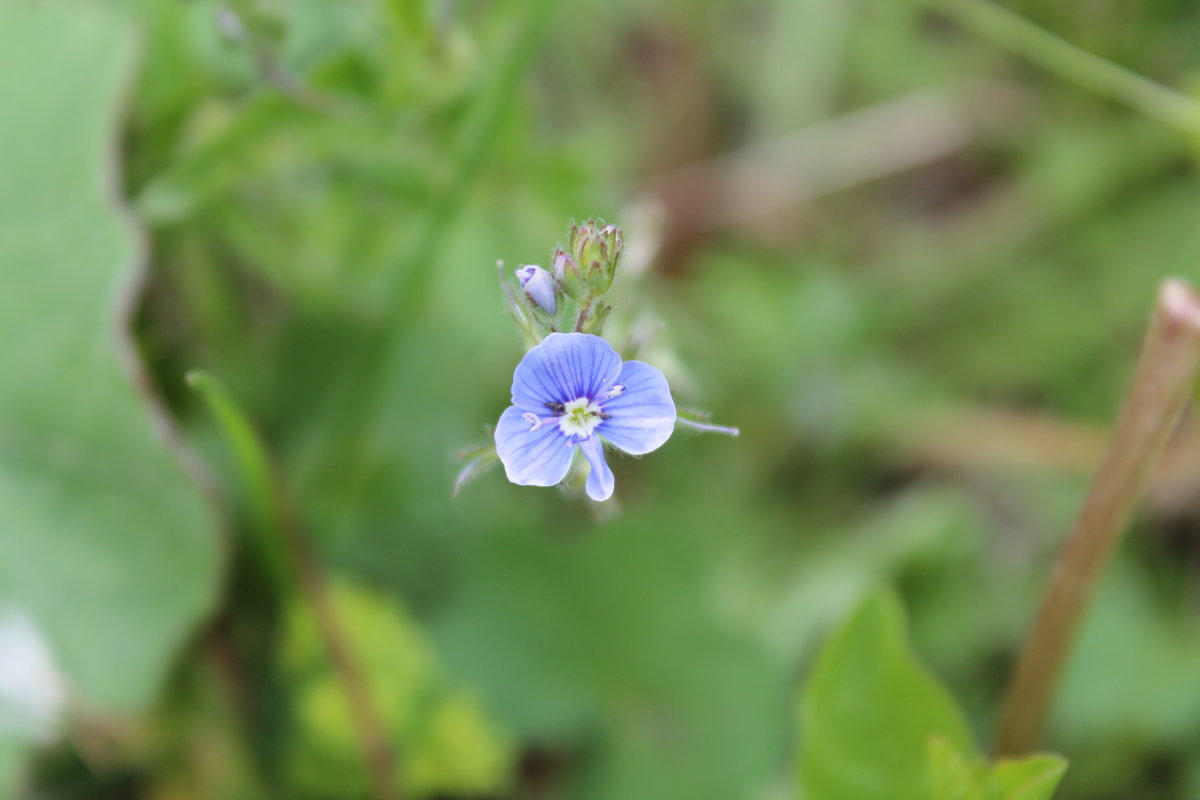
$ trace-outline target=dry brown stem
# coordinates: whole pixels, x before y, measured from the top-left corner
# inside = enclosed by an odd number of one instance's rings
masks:
[[[1093,592],[1125,528],[1170,435],[1189,400],[1200,368],[1200,297],[1182,280],[1169,280],[1163,283],[1134,377],[1106,455],[1094,479],[1081,512],[1059,557],[1033,630],[1022,652],[1002,717],[997,746],[999,755],[1022,755],[1036,746],[1049,706]]]

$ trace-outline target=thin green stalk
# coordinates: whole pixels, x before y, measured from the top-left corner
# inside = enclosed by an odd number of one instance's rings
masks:
[[[974,34],[1004,47],[1057,75],[1188,134],[1200,134],[1200,104],[1183,94],[1146,78],[1057,37],[1020,16],[988,0],[927,0],[936,8]]]
[[[1007,699],[998,736],[997,751],[1000,756],[1021,756],[1034,748],[1092,596],[1143,492],[1165,445],[1190,400],[1200,369],[1200,298],[1184,281],[1170,280],[1163,284],[1131,387],[1121,410],[1109,449],[1093,481],[1077,521],[1060,554],[1033,629],[1022,652]]]
[[[247,499],[256,529],[269,530],[279,516],[278,498],[274,490],[270,464],[256,431],[242,412],[225,386],[212,375],[198,370],[187,374],[187,383],[204,398],[233,450],[246,489]]]

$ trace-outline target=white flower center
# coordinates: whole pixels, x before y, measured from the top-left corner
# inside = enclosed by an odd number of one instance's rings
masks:
[[[564,404],[562,414],[556,418],[561,431],[568,436],[589,437],[598,424],[602,421],[602,408],[596,403],[585,397],[574,400]]]

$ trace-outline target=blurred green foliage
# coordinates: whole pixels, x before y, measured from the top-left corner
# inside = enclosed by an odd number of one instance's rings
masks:
[[[183,380],[196,367],[221,377],[253,423],[334,587],[338,614],[362,658],[411,793],[620,800],[796,798],[796,698],[825,634],[880,582],[894,582],[910,612],[914,646],[962,706],[941,776],[976,767],[966,741],[989,742],[1008,671],[1127,378],[1156,285],[1167,273],[1200,280],[1194,133],[1165,126],[954,23],[950,2],[773,0],[742,2],[334,0],[39,0],[0,7],[0,509],[0,605],[27,612],[43,630],[71,693],[56,742],[0,734],[0,792],[60,798],[359,797],[368,791],[343,703],[298,596],[280,590],[257,544],[266,533],[222,429]],[[678,434],[653,457],[617,461],[619,512],[604,520],[554,491],[513,487],[493,472],[451,499],[455,450],[482,439],[503,408],[522,343],[503,315],[494,262],[546,264],[569,219],[596,215],[624,225],[627,249],[656,256],[640,276],[628,256],[610,331],[644,330],[664,321],[642,356],[667,371],[682,405],[700,405],[744,432],[738,441]],[[1195,442],[1187,426],[1096,605],[1060,696],[1047,747],[1070,758],[1060,798],[1193,797],[1200,789],[1200,698],[1197,693]],[[1186,0],[1021,2],[1006,7],[1103,58],[1185,92],[1197,85],[1199,8]],[[169,460],[194,450],[224,501],[210,505]],[[147,397],[159,397],[181,429],[170,451],[160,445]],[[125,320],[121,300],[144,255],[148,283]],[[136,354],[149,368],[140,393],[128,376]]]
[[[511,761],[505,744],[469,694],[439,685],[434,656],[416,625],[383,599],[347,583],[332,586],[333,607],[341,619],[350,620],[348,641],[362,660],[366,682],[393,741],[405,755],[401,774],[397,776],[417,796],[459,793],[477,795],[504,790]],[[296,718],[287,757],[290,796],[361,797],[369,791],[353,722],[342,691],[333,674],[308,609],[300,604],[288,613],[281,659],[287,684],[296,695],[291,704]]]

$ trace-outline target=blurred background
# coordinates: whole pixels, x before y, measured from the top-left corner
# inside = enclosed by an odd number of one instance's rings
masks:
[[[0,673],[0,794],[36,798],[375,798],[359,748],[360,727],[305,594],[320,586],[411,798],[796,799],[798,694],[823,637],[870,588],[895,585],[909,611],[914,648],[963,704],[978,743],[989,747],[1010,668],[1125,390],[1158,284],[1165,275],[1200,279],[1197,177],[1200,8],[1187,0],[1006,0],[1009,17],[982,0],[507,0],[8,0],[0,9]],[[497,291],[496,262],[546,264],[571,221],[593,215],[623,226],[627,245],[611,330],[649,333],[645,358],[667,371],[679,400],[743,431],[739,440],[678,433],[647,459],[615,459],[617,498],[600,511],[556,490],[515,487],[493,470],[451,496],[459,450],[487,440],[523,349]],[[1171,445],[1135,527],[1106,578],[1056,704],[1046,745],[1071,759],[1062,799],[1200,797],[1200,431],[1185,423]],[[219,378],[266,443],[277,492],[230,408],[223,422],[184,379],[196,367]]]

